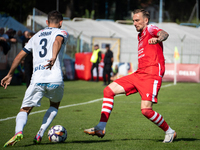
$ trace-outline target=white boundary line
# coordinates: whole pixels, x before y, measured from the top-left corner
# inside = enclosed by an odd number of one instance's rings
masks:
[[[88,104],[103,100],[103,98],[98,98],[100,99],[97,99],[85,102],[81,103],[74,104],[62,106],[59,107],[59,109],[70,107],[82,105]],[[11,117],[9,117],[2,119],[0,119],[0,122],[8,120],[14,119],[17,117],[15,116]],[[36,114],[39,113],[45,112],[48,110],[46,109],[44,110],[36,111],[29,114],[30,115]],[[169,84],[161,86],[161,88],[168,87],[173,85],[175,84]],[[116,97],[117,96],[121,96],[125,94],[120,94],[118,95],[114,96]]]

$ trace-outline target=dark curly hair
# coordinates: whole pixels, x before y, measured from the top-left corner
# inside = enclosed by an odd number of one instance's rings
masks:
[[[48,13],[48,23],[52,23],[57,24],[64,19],[63,18],[63,17],[61,13],[55,10],[54,10]]]

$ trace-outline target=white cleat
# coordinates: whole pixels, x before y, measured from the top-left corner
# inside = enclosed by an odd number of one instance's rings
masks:
[[[163,142],[164,143],[169,143],[173,142],[173,141],[177,136],[176,132],[175,131],[172,133],[167,133],[165,134],[165,138]]]

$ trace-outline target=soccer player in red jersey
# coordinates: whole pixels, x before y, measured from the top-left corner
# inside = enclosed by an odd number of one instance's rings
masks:
[[[176,131],[172,130],[162,116],[158,113],[153,110],[152,107],[154,103],[157,103],[157,96],[162,82],[162,78],[164,74],[165,70],[165,62],[163,54],[163,46],[162,42],[168,38],[168,33],[154,25],[148,25],[150,17],[149,13],[143,9],[138,9],[133,11],[133,23],[137,31],[139,32],[138,37],[138,70],[131,74],[120,78],[116,80],[107,86],[104,90],[104,95],[101,113],[100,121],[98,125],[92,128],[83,130],[85,133],[91,135],[96,135],[99,137],[103,137],[105,134],[105,128],[114,104],[114,96],[118,94],[124,94],[128,95],[139,92],[141,96],[141,111],[143,115],[154,123],[159,127],[165,132],[165,138],[163,142],[166,143],[172,142],[176,137]]]

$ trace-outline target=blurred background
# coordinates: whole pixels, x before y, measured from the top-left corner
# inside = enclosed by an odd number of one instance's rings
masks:
[[[96,19],[105,19],[122,20],[126,20],[126,19],[130,20],[130,13],[135,9],[140,8],[144,8],[153,12],[151,20],[157,22],[158,22],[158,14],[159,10],[160,0],[41,0],[1,0],[0,10],[1,14],[5,13],[13,17],[18,21],[22,23],[26,21],[28,15],[32,14],[32,11],[34,7],[40,10],[45,13],[47,13],[52,10],[56,9],[60,11],[65,17],[72,19],[75,17],[89,18]],[[189,19],[194,7],[198,1],[196,0],[162,0],[163,14],[163,22],[174,22],[179,23],[184,22],[188,22]],[[190,21],[196,23],[195,17]]]
[[[99,44],[103,55],[105,52],[105,45],[109,44],[114,55],[114,63],[128,63],[129,69],[135,71],[137,68],[137,43],[138,45],[137,34],[132,22],[131,13],[134,9],[142,8],[150,12],[150,24],[153,24],[168,32],[170,36],[167,41],[164,42],[164,52],[166,63],[174,63],[174,50],[177,49],[179,57],[176,63],[185,64],[200,64],[200,45],[199,0],[118,0],[40,0],[1,0],[0,9],[0,27],[4,29],[4,33],[8,35],[10,48],[7,52],[3,51],[0,54],[0,76],[2,77],[6,72],[10,66],[14,58],[23,46],[24,41],[27,41],[31,36],[25,35],[25,31],[32,35],[46,26],[47,13],[53,10],[59,10],[64,16],[63,28],[68,31],[69,35],[64,57],[63,69],[67,79],[74,79],[76,72],[76,65],[78,70],[80,64],[75,65],[76,57],[77,53],[92,52],[94,44]]]

